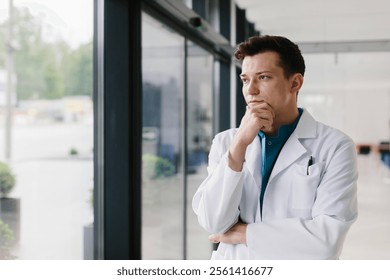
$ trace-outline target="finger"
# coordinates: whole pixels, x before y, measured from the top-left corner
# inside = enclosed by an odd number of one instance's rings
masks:
[[[274,118],[271,112],[267,111],[263,111],[261,112],[257,112],[252,114],[255,116],[255,117],[260,119],[265,120],[273,121]]]
[[[256,107],[258,108],[249,107],[247,110],[248,113],[254,115],[258,116],[263,115],[268,117],[266,118],[274,118],[274,112],[271,110],[267,108],[262,108]]]
[[[275,115],[275,114],[272,108],[267,105],[250,106],[250,104],[247,109],[248,110],[252,113],[257,113],[266,112],[270,114],[273,118]]]
[[[261,113],[259,114],[253,114],[252,117],[255,118],[257,124],[262,126],[263,125],[268,126],[273,124],[274,118],[268,113]]]
[[[247,109],[251,109],[252,112],[261,112],[265,111],[270,112],[273,118],[275,118],[275,113],[272,107],[268,103],[262,102],[251,102],[253,103],[249,103],[247,107],[249,108]]]
[[[272,126],[267,126],[269,127],[263,126],[259,129],[264,132],[265,132],[269,131],[267,132],[272,131]]]
[[[272,130],[272,126],[273,122],[271,119],[271,121],[265,120],[258,120],[258,127],[260,127],[260,130],[265,132],[270,131]]]
[[[269,112],[264,112],[247,112],[245,119],[243,118],[245,124],[249,125],[250,126],[255,125],[258,131],[264,127],[268,127],[272,126],[274,119],[272,116],[273,115]]]
[[[208,239],[210,242],[215,243],[219,243],[220,241],[220,235],[218,234],[213,234],[209,236]]]

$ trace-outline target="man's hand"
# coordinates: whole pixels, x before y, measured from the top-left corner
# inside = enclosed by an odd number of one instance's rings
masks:
[[[263,101],[258,101],[256,102],[252,102],[248,104],[246,112],[243,118],[242,118],[240,126],[237,132],[229,149],[229,167],[233,170],[238,172],[242,170],[243,163],[245,158],[245,153],[248,145],[250,145],[257,135],[260,130],[271,132],[273,128],[273,122],[275,117],[275,113],[269,104]]]
[[[267,132],[272,130],[273,121],[275,117],[275,113],[270,105],[264,101],[249,102],[245,114],[241,121],[237,137],[240,137],[239,142],[247,146],[247,145],[251,144],[253,140],[257,135],[260,130]]]
[[[212,242],[214,243],[218,243],[220,242],[230,244],[245,244],[246,246],[246,232],[247,224],[240,223],[236,223],[230,230],[223,234],[214,234],[210,235],[208,239]]]

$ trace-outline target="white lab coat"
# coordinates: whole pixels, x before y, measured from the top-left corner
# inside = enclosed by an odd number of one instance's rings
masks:
[[[355,146],[352,140],[342,132],[318,122],[304,109],[298,125],[283,147],[271,173],[264,197],[262,216],[260,215],[261,161],[261,144],[258,137],[248,146],[243,167],[241,172],[235,172],[228,167],[227,151],[237,129],[230,129],[215,136],[209,155],[208,176],[200,186],[193,198],[193,209],[201,226],[210,233],[224,233],[239,220],[247,224],[247,245],[242,244],[236,245],[220,243],[218,250],[213,252],[212,259],[338,259],[348,230],[357,217],[357,160]],[[307,171],[310,156],[313,156],[313,163]]]

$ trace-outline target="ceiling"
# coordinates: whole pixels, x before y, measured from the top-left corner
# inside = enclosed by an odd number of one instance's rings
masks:
[[[390,0],[384,0],[276,0],[272,1],[256,0],[235,0],[238,6],[246,10],[246,16],[249,21],[255,23],[256,28],[261,34],[278,35],[284,36],[298,44],[305,58],[306,67],[305,82],[300,92],[298,101],[300,105],[307,108],[320,120],[344,131],[357,142],[377,143],[381,139],[389,139],[390,97]]]
[[[256,0],[234,0],[240,8],[246,9],[246,15],[249,21],[255,23],[256,29],[265,34],[286,36],[293,41],[298,42],[332,42],[378,40],[390,41],[390,1],[386,0],[372,0],[368,1],[356,0],[300,0],[288,1],[276,0],[272,1]]]
[[[249,21],[255,23],[255,27],[263,34],[284,36],[297,43],[305,55],[309,72],[314,76],[307,80],[307,88],[312,86],[320,89],[328,88],[330,84],[334,87],[350,87],[367,90],[367,88],[379,88],[389,91],[390,87],[390,30],[390,0],[302,0],[286,1],[280,0],[269,1],[261,0],[234,0],[239,7],[246,10],[246,15]],[[319,55],[307,56],[311,53]]]

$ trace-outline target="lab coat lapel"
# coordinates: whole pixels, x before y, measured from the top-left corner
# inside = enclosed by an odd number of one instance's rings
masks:
[[[248,147],[246,151],[245,159],[246,161],[246,166],[247,168],[250,172],[255,181],[256,185],[256,186],[260,186],[261,178],[261,149],[260,140],[256,135],[256,137],[253,141]]]
[[[296,128],[284,145],[276,161],[273,169],[269,178],[269,182],[281,172],[296,161],[303,155],[307,153],[306,148],[302,144],[299,139],[306,138],[312,138],[316,137],[316,122],[310,114],[304,109],[300,119]]]

